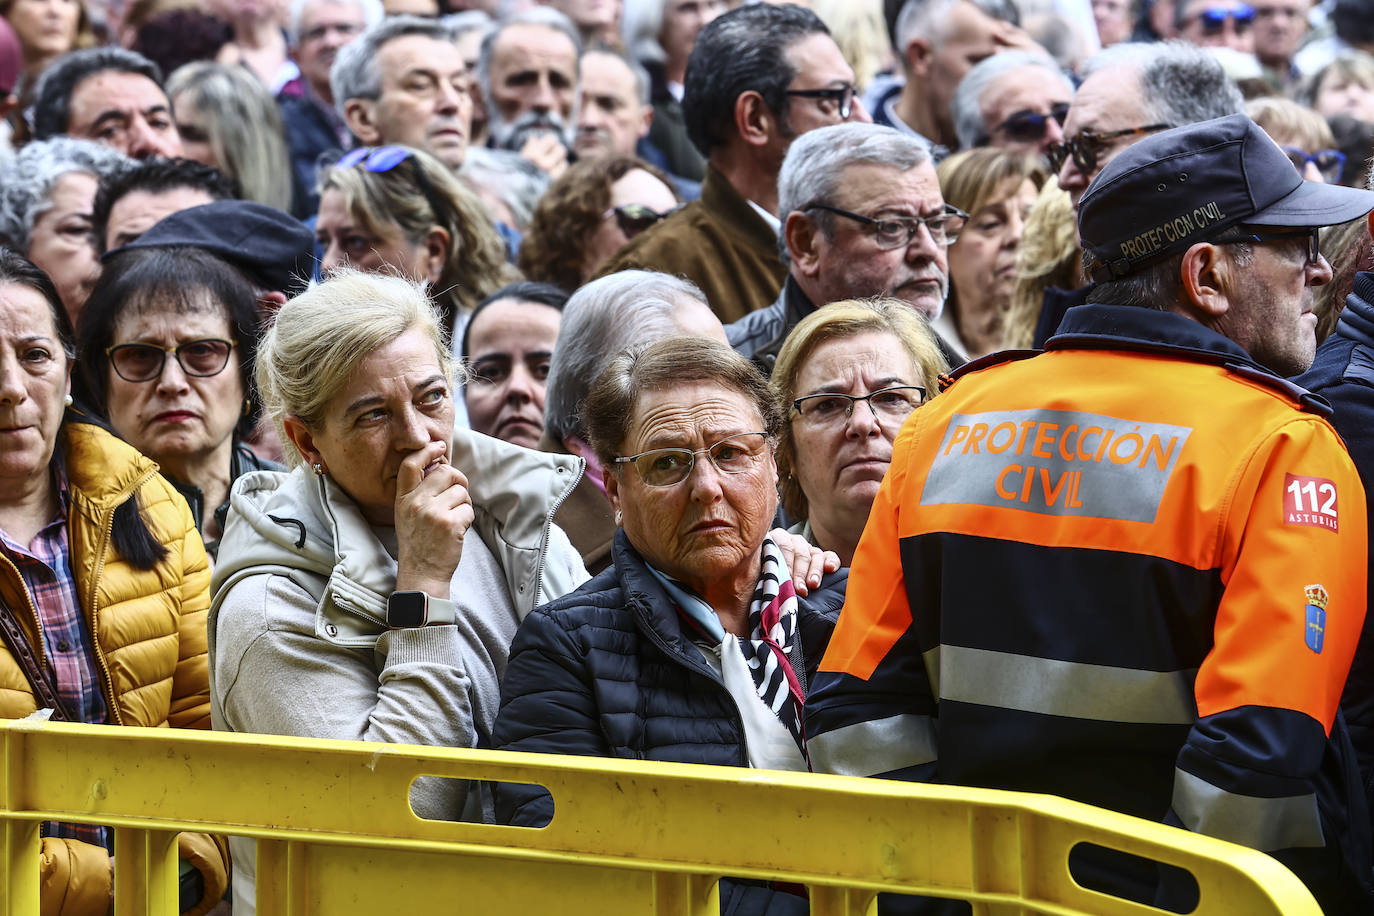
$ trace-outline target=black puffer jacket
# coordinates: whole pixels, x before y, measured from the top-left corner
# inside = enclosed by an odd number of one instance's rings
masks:
[[[492,739],[496,749],[721,765],[749,766],[743,724],[733,699],[681,626],[680,619],[667,594],[620,530],[612,548],[614,565],[573,592],[537,609],[523,622],[513,642]],[[814,673],[827,645],[843,601],[848,571],[840,570],[798,603],[798,615],[807,679]],[[549,794],[533,784],[501,784],[495,792],[498,823],[539,827],[549,822],[554,810]],[[805,900],[758,887],[721,882],[721,913],[775,913],[806,912]]]

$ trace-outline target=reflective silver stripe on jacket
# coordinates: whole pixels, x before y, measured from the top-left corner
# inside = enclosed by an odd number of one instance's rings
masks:
[[[1190,830],[1260,850],[1269,851],[1298,847],[1325,847],[1316,794],[1267,798],[1230,793],[1192,774],[1176,768],[1172,806],[1184,825]]]
[[[934,761],[937,756],[934,723],[930,716],[905,714],[846,726],[807,739],[808,751],[815,771],[842,775],[872,776]]]
[[[1191,725],[1197,717],[1193,691],[1196,669],[1159,672],[1139,669],[1072,662],[943,644],[940,648],[939,669],[939,698],[983,705],[1072,718],[1145,724]]]

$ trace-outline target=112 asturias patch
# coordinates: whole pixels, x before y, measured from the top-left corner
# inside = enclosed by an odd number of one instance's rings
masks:
[[[1284,523],[1291,525],[1305,525],[1325,528],[1333,532],[1338,532],[1338,504],[1336,484],[1328,479],[1286,474],[1284,492]]]

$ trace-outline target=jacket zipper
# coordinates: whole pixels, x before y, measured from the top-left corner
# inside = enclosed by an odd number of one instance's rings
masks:
[[[157,471],[151,470],[134,482],[106,512],[105,523],[102,528],[102,537],[97,550],[97,560],[92,576],[88,603],[89,609],[88,616],[95,656],[104,679],[109,717],[118,725],[125,725],[116,702],[112,678],[100,639],[98,626],[99,610],[97,600],[98,586],[108,552],[114,521],[115,508],[125,499],[136,497],[137,492]]]
[[[22,575],[12,561],[5,557],[6,565],[13,571],[24,594],[38,634],[38,645],[30,647],[37,650],[42,668],[45,672],[51,670],[46,651],[42,622],[31,594],[23,579]]]
[[[536,563],[535,592],[532,598],[531,610],[538,605],[542,591],[542,578],[555,514],[574,489],[586,470],[586,460],[578,456],[579,463],[578,474],[569,485],[564,488],[561,494],[557,495],[551,507],[547,513]]]
[[[729,691],[725,688],[722,677],[703,662],[700,668],[696,667],[691,660],[680,653],[673,651],[659,633],[651,626],[646,624],[641,627],[656,646],[667,656],[689,670],[699,674],[704,674],[716,682],[729,698]],[[733,697],[730,697],[730,705],[733,715],[734,723],[738,728],[741,746],[744,753],[744,767],[750,768],[746,731],[743,721]],[[640,615],[636,613],[636,624],[641,625]]]

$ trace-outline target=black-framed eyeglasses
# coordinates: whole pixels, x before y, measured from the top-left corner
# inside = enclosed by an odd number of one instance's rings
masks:
[[[1017,111],[992,128],[992,133],[1002,133],[1009,139],[1020,142],[1034,142],[1044,139],[1051,117],[1062,127],[1067,117],[1070,105],[1066,101],[1052,105],[1048,113],[1025,110]]]
[[[1077,169],[1086,176],[1090,176],[1096,170],[1098,157],[1111,141],[1124,137],[1159,131],[1168,129],[1173,125],[1162,123],[1101,133],[1084,131],[1063,142],[1051,144],[1046,152],[1054,173],[1060,171],[1065,161],[1071,157]]]
[[[854,96],[857,90],[853,84],[847,84],[841,87],[797,90],[786,90],[785,95],[792,97],[826,100],[836,103],[838,116],[842,120],[848,120],[851,114]]]
[[[875,419],[887,425],[900,425],[925,399],[925,388],[918,386],[901,385],[887,387],[862,396],[837,393],[824,393],[804,396],[793,401],[793,408],[803,420],[818,426],[835,425],[848,421],[852,416],[857,402],[862,401],[867,403]]]
[[[675,207],[663,212],[656,211],[646,205],[638,204],[626,204],[606,210],[602,218],[615,218],[618,227],[627,239],[633,238],[679,209]]]
[[[823,210],[871,227],[874,238],[879,247],[888,250],[909,245],[921,226],[925,226],[933,242],[938,246],[949,246],[955,242],[969,217],[967,213],[947,203],[940,214],[928,217],[892,217],[874,218],[824,204],[812,204],[804,210]]]
[[[1224,29],[1227,19],[1233,20],[1235,24],[1235,31],[1239,34],[1244,34],[1252,26],[1257,14],[1253,7],[1243,4],[1235,8],[1221,7],[1211,7],[1203,9],[1196,16],[1205,34],[1214,35],[1221,33]]]
[[[701,449],[669,448],[654,449],[636,455],[614,458],[615,465],[632,464],[645,484],[652,487],[668,487],[682,482],[692,473],[697,455],[706,455],[713,466],[723,474],[735,475],[747,472],[754,468],[767,447],[767,434],[763,432],[749,432],[732,435]]]
[[[1210,241],[1219,244],[1254,243],[1306,240],[1305,267],[1318,267],[1321,260],[1319,227],[1305,228],[1280,228],[1245,226],[1239,226]]]
[[[361,164],[366,171],[379,174],[392,171],[402,163],[413,158],[414,151],[403,146],[390,145],[379,147],[360,147],[343,154],[332,166],[338,169],[351,169]],[[428,203],[435,221],[445,222],[450,209],[436,192],[418,162],[411,161],[411,169],[419,189]]]
[[[237,341],[213,338],[191,340],[174,347],[164,347],[152,344],[132,343],[109,347],[105,351],[116,374],[126,382],[143,382],[154,380],[162,374],[168,353],[173,354],[185,375],[198,378],[213,377],[224,371]]]
[[[1345,154],[1337,150],[1325,149],[1309,154],[1304,150],[1290,146],[1280,147],[1301,174],[1308,163],[1312,163],[1327,183],[1338,183],[1347,160]]]

